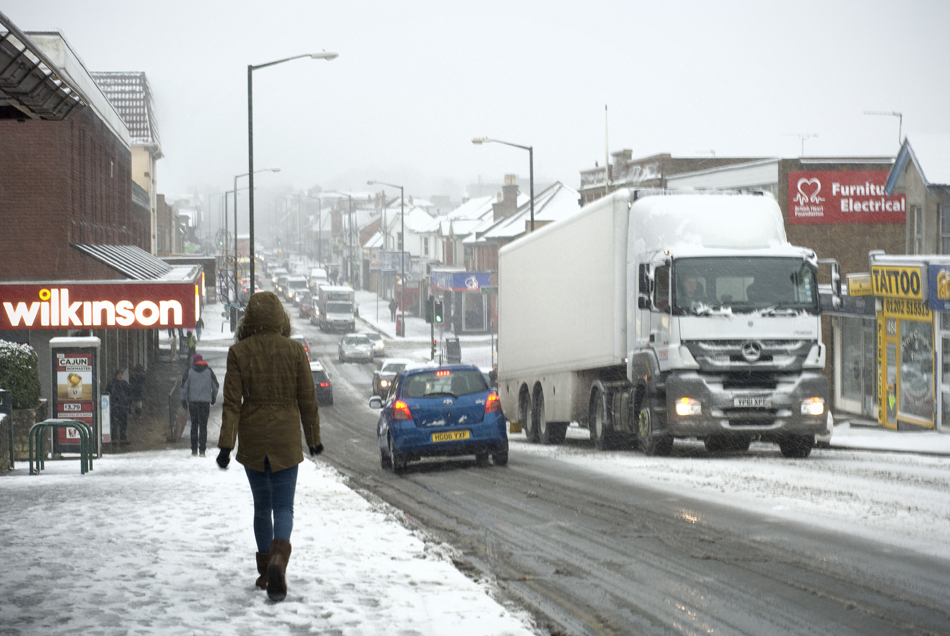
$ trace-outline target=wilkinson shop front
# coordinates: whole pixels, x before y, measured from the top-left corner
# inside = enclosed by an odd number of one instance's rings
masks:
[[[490,287],[490,272],[473,272],[449,270],[433,270],[430,274],[430,289],[436,297],[443,300],[448,314],[445,318],[447,324],[451,325],[457,335],[465,333],[471,334],[488,332],[490,328],[489,309],[489,298],[494,289]]]
[[[950,258],[935,255],[895,256],[872,252],[870,256],[870,294],[874,297],[876,313],[876,382],[873,388],[877,399],[877,420],[883,427],[894,430],[916,430],[927,429],[950,432]],[[862,356],[870,351],[870,343],[864,341]],[[842,375],[846,375],[849,367],[845,363]]]

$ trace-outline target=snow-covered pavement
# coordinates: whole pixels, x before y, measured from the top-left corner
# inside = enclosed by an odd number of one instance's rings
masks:
[[[219,470],[210,452],[207,458],[192,458],[186,449],[108,455],[95,462],[94,471],[81,476],[77,461],[50,461],[41,476],[30,476],[24,462],[0,480],[0,559],[4,565],[0,583],[0,634],[7,636],[97,634],[321,634],[356,635],[393,634],[479,636],[489,634],[528,636],[537,633],[525,612],[507,609],[491,598],[491,583],[468,580],[452,563],[452,549],[400,524],[400,514],[385,504],[369,502],[345,486],[337,472],[321,462],[304,461],[299,471],[287,599],[274,604],[256,586],[251,496],[243,469],[233,462],[228,471]]]

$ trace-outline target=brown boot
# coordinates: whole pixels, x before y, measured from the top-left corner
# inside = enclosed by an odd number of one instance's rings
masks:
[[[287,589],[285,575],[288,562],[291,551],[291,545],[288,541],[281,539],[274,539],[270,545],[267,569],[267,582],[266,587],[269,598],[276,602],[282,601],[286,597]]]
[[[269,554],[257,552],[256,555],[257,570],[260,576],[256,579],[256,587],[263,589],[266,589],[268,580],[267,569],[269,558]]]

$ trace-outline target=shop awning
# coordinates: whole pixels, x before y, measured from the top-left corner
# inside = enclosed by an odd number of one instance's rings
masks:
[[[0,11],[0,118],[13,119],[33,119],[53,121],[61,121],[85,107],[90,102],[80,89],[67,80],[45,54]]]
[[[71,243],[70,246],[106,265],[131,280],[152,281],[166,280],[173,281],[185,278],[194,278],[188,274],[197,266],[192,264],[181,266],[173,266],[143,250],[135,246],[129,245],[107,245],[75,244]]]

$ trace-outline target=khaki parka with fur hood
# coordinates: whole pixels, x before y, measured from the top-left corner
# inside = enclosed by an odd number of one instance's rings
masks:
[[[308,447],[315,447],[321,443],[317,399],[307,354],[300,343],[290,339],[290,320],[277,296],[271,292],[258,292],[251,297],[236,336],[238,342],[229,348],[224,386],[223,418],[218,447],[233,449],[239,438],[236,460],[247,468],[264,472],[266,457],[274,473],[297,465],[304,460],[300,432],[301,422]]]

